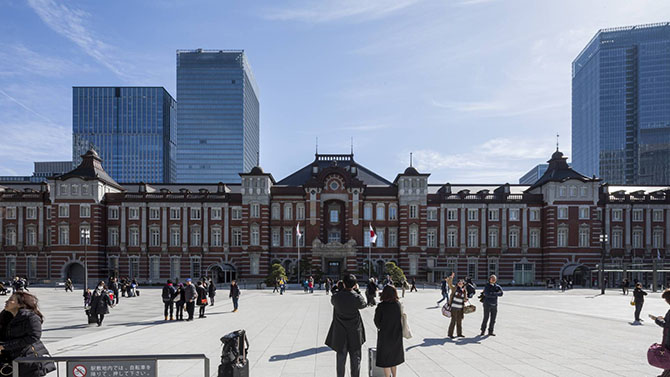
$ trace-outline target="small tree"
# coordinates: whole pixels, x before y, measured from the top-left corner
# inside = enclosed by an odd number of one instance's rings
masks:
[[[390,276],[393,281],[395,286],[400,286],[406,279],[403,270],[399,267],[393,262],[387,262],[385,265],[385,269],[386,273]]]
[[[304,281],[304,280],[312,274],[312,266],[308,259],[306,258],[301,258],[299,262],[300,264],[300,279]],[[298,274],[297,264],[294,264],[294,265],[292,269],[292,276],[296,278],[297,280],[297,272]],[[298,283],[302,284],[302,282],[298,282]]]
[[[274,286],[275,282],[280,279],[288,280],[287,279],[286,272],[284,267],[280,264],[276,263],[272,265],[270,275],[266,278],[265,282],[267,286]]]

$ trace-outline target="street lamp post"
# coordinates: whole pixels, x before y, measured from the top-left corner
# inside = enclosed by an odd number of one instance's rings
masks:
[[[606,245],[608,241],[608,235],[603,233],[604,234],[600,234],[599,238],[601,245],[601,256],[599,268],[599,284],[601,288],[601,294],[605,295],[604,276],[604,265],[605,257]]]
[[[86,228],[85,228],[81,230],[81,239],[84,245],[85,251],[84,260],[85,260],[84,264],[85,268],[85,285],[84,290],[89,287],[88,286],[88,251],[87,253],[88,248],[87,247],[89,243],[90,239],[90,229]]]

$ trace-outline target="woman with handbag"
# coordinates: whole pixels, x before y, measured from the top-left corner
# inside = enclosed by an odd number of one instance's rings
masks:
[[[109,309],[113,304],[108,293],[105,283],[101,280],[95,290],[93,291],[90,302],[91,310],[90,308],[91,315],[95,317],[98,326],[101,326],[105,315],[109,313]]]
[[[206,318],[205,314],[205,310],[208,304],[207,293],[207,289],[203,286],[203,282],[198,280],[196,288],[197,296],[197,304],[199,307],[199,317],[197,318]]]
[[[670,311],[669,309],[665,316],[654,316],[650,314],[649,317],[659,326],[663,328],[663,338],[661,344],[656,343],[651,346],[648,351],[647,356],[649,364],[656,367],[664,369],[664,372],[657,377],[670,377]],[[670,305],[670,289],[666,289],[662,294],[662,298]]]
[[[458,282],[456,286],[452,291],[449,302],[451,310],[451,319],[448,331],[448,336],[453,339],[454,328],[456,328],[457,333],[457,337],[465,337],[462,333],[462,322],[464,315],[463,309],[468,301],[468,295],[465,286],[465,281],[461,279]]]
[[[17,291],[5,302],[5,311],[11,314],[12,318],[3,330],[3,343],[0,347],[0,352],[10,360],[13,360],[19,357],[31,357],[48,356],[48,351],[40,339],[42,330],[43,314],[39,311],[37,298],[31,294],[24,291]],[[39,377],[44,376],[48,373],[55,370],[55,364],[52,362],[44,363],[23,363],[19,364],[19,377]],[[2,369],[3,373],[7,371],[8,366],[3,364]]]
[[[397,365],[402,364],[404,360],[402,313],[402,307],[399,301],[397,290],[393,285],[386,285],[383,290],[380,296],[380,302],[377,306],[375,313],[374,322],[378,330],[376,361],[376,366],[384,369],[385,377],[397,377]]]

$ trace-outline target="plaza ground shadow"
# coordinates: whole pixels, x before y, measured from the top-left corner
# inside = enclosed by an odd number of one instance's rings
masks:
[[[269,361],[272,362],[284,360],[288,360],[303,357],[310,356],[325,352],[331,350],[328,346],[322,346],[317,348],[315,347],[299,351],[298,351],[283,355],[274,355],[270,357]]]
[[[447,337],[443,338],[424,338],[423,343],[414,345],[406,348],[405,351],[408,352],[413,348],[422,347],[440,346],[444,345],[448,343],[456,345],[481,344],[480,340],[488,337],[478,335],[471,338],[456,338],[452,339]]]

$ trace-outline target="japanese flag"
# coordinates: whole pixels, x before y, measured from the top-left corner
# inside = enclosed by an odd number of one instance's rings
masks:
[[[372,224],[369,224],[370,236],[370,242],[372,243],[376,243],[377,236],[374,231],[371,225]]]
[[[296,234],[298,238],[301,238],[302,237],[302,233],[300,231],[300,224],[298,223],[296,227]]]

